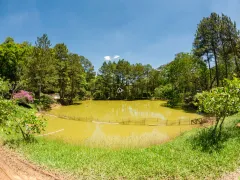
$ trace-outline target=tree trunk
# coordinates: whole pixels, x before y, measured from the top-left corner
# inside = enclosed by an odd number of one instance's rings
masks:
[[[208,53],[207,54],[207,61],[209,70],[209,74],[210,78],[209,76],[210,80],[210,82],[209,80],[210,85],[209,89],[212,89],[212,82],[211,84],[212,78],[212,73],[210,63],[210,59]]]
[[[25,141],[27,140],[27,139],[24,132],[19,124],[18,126]]]
[[[222,33],[220,33],[220,38],[222,46],[223,53],[223,57],[225,68],[225,78],[228,78],[228,69],[227,58],[227,54],[225,50],[224,38],[222,37]]]
[[[231,48],[234,54],[234,60],[237,72],[238,77],[240,77],[240,70],[239,65],[237,61],[237,54],[236,49],[236,45],[233,45],[232,40],[230,37],[231,43]]]
[[[220,119],[219,117],[216,117],[216,123],[214,128],[212,132],[212,135],[214,139],[215,142],[216,138],[216,132]]]
[[[217,87],[219,87],[219,76],[218,63],[217,54],[215,49],[213,50],[215,61],[215,65],[216,73]]]
[[[41,99],[41,82],[39,85],[39,103]]]
[[[218,138],[218,141],[221,137],[222,131],[222,126],[225,119],[225,118],[224,116],[219,126],[219,132],[217,140]]]
[[[225,78],[228,78],[228,69],[227,60],[226,59],[224,60],[225,66]]]

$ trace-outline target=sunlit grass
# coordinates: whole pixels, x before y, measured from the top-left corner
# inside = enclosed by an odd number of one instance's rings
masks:
[[[140,135],[131,135],[126,137],[118,136],[109,136],[105,135],[102,131],[95,131],[93,135],[85,140],[82,144],[87,146],[90,147],[96,147],[115,148],[129,148],[144,147],[148,147],[152,145],[160,144],[170,139],[169,138],[167,135],[160,133],[157,131],[147,132]]]
[[[199,130],[195,129],[182,135],[171,141],[161,145],[154,146],[147,148],[121,148],[117,149],[103,148],[95,148],[64,143],[58,140],[52,140],[40,139],[39,142],[31,144],[21,144],[19,150],[23,153],[31,160],[47,167],[56,169],[75,174],[79,179],[83,178],[96,179],[176,179],[205,179],[203,178],[215,179],[225,172],[235,170],[240,164],[240,155],[239,151],[240,147],[240,129],[235,126],[236,122],[240,122],[238,115],[227,120],[231,123],[227,123],[225,130],[231,134],[223,141],[219,150],[215,150],[211,152],[202,150],[202,148],[195,146],[192,142],[193,138],[197,139]]]

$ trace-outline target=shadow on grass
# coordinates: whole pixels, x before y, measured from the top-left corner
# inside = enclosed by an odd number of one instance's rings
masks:
[[[9,146],[7,147],[14,149],[18,148],[21,144],[23,144],[36,143],[37,141],[37,139],[33,138],[31,138],[31,139],[27,141],[22,138],[18,137],[20,138],[12,138],[6,139],[3,141],[3,145],[5,146]]]
[[[7,146],[14,149],[18,147],[20,147],[18,146],[22,143],[22,139],[18,138],[20,139],[8,139],[3,141],[3,145],[6,146]]]
[[[192,137],[190,139],[191,144],[194,150],[195,149],[200,149],[201,151],[211,153],[215,151],[219,151],[223,148],[225,143],[231,139],[235,138],[239,138],[240,141],[240,130],[236,125],[240,120],[234,120],[234,121],[224,127],[222,131],[220,139],[213,135],[213,127],[201,129]]]

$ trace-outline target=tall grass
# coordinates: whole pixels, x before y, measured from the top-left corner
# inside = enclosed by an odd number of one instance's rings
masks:
[[[169,140],[169,137],[165,134],[157,132],[159,131],[146,132],[142,134],[138,135],[133,134],[129,136],[125,137],[119,136],[108,136],[100,130],[97,127],[97,129],[93,134],[93,135],[82,142],[82,146],[83,145],[90,147],[95,147],[114,148],[131,148],[144,147],[148,147],[152,145],[160,144]]]
[[[225,125],[224,136],[217,148],[207,148],[205,147],[209,140],[209,136],[208,129],[195,129],[182,135],[171,141],[163,144],[146,148],[124,148],[118,149],[85,147],[71,144],[64,143],[63,141],[42,139],[35,143],[29,144],[20,144],[19,151],[25,154],[31,160],[47,167],[60,170],[65,172],[72,173],[80,179],[84,178],[89,179],[195,179],[215,179],[225,172],[232,171],[240,166],[240,129],[235,126],[240,120],[240,116],[235,116],[227,119],[228,123]]]

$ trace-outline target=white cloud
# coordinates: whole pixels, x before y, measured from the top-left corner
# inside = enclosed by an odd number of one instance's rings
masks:
[[[104,59],[105,61],[109,61],[120,58],[120,56],[118,55],[116,55],[112,57],[110,56],[105,56]]]
[[[118,55],[116,55],[112,58],[115,59],[119,59],[121,57]]]
[[[111,57],[110,56],[106,56],[103,58],[107,61],[110,61],[111,59]]]

